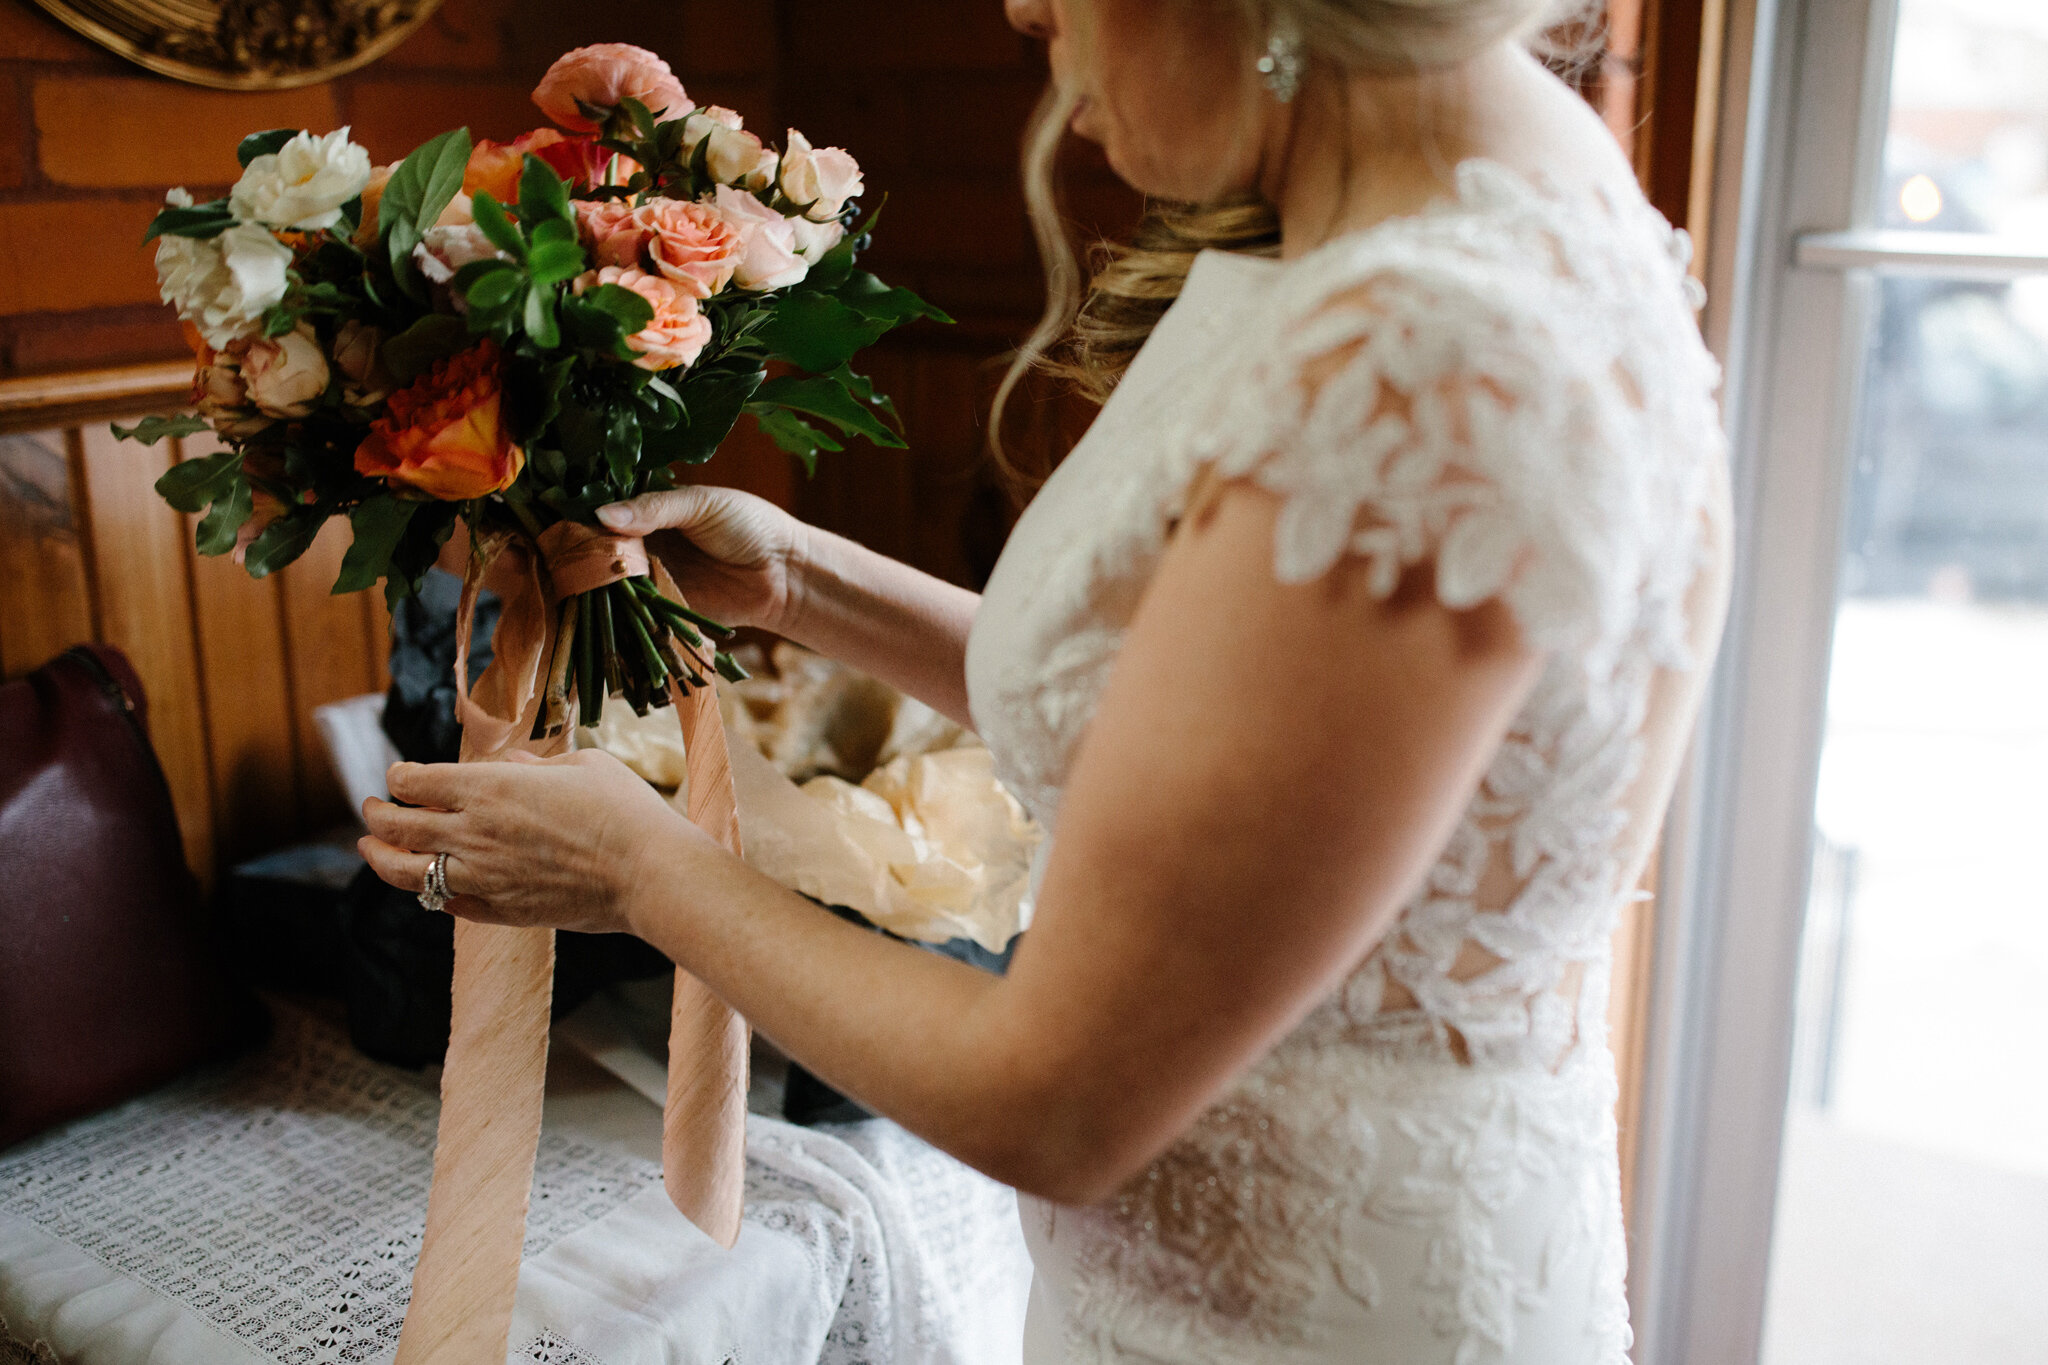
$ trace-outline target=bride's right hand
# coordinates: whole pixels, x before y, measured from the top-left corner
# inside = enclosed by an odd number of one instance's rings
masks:
[[[600,509],[599,519],[616,534],[647,537],[649,550],[661,559],[692,607],[732,626],[755,626],[783,634],[798,596],[799,556],[805,525],[765,499],[733,489],[694,485],[650,494]]]

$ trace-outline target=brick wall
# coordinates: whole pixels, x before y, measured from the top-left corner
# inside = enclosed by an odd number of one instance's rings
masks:
[[[855,147],[892,200],[890,231],[875,263],[940,296],[958,315],[1006,322],[1030,311],[1037,284],[1014,183],[1017,134],[1041,80],[1030,47],[1003,26],[999,5],[945,0],[588,0],[569,6],[525,0],[451,0],[405,45],[367,69],[327,85],[250,95],[200,89],[140,71],[67,31],[24,0],[0,0],[0,373],[32,373],[176,354],[177,334],[157,300],[149,253],[134,245],[167,186],[183,183],[204,196],[233,180],[235,142],[248,130],[287,125],[324,129],[347,122],[378,159],[394,159],[430,135],[466,122],[478,136],[508,137],[540,122],[527,94],[549,60],[570,45],[603,40],[639,41],[668,55],[695,99],[730,104],[767,130],[795,121],[818,141]]]

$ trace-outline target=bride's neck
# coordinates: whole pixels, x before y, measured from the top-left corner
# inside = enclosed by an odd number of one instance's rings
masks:
[[[1262,191],[1280,213],[1283,257],[1297,257],[1333,238],[1419,211],[1453,187],[1456,165],[1474,156],[1485,156],[1504,139],[1514,106],[1532,98],[1531,80],[1542,71],[1527,54],[1504,42],[1453,68],[1408,75],[1361,75],[1306,86],[1290,120],[1281,120]]]

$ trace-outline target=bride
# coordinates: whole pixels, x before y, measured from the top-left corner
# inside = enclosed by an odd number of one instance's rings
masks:
[[[1553,14],[1548,0],[1008,0],[1012,23],[1049,44],[1056,83],[1032,151],[1033,199],[1053,243],[1044,163],[1066,129],[1100,143],[1116,171],[1169,209],[1100,274],[1077,322],[1055,288],[1050,355],[1109,402],[1024,515],[980,599],[726,489],[683,489],[606,511],[613,527],[652,540],[697,606],[786,636],[881,676],[979,731],[1013,789],[1047,827],[1032,928],[1002,979],[851,927],[727,856],[609,757],[392,770],[392,791],[421,810],[372,801],[364,853],[393,885],[421,888],[431,853],[445,852],[455,914],[494,922],[635,933],[662,948],[826,1081],[1019,1191],[1037,1269],[1025,1350],[1029,1361],[1623,1365],[1629,1342],[1607,1012],[1611,933],[1646,864],[1699,699],[1723,610],[1727,505],[1712,364],[1695,331],[1683,241],[1645,204],[1609,134],[1522,46]]]

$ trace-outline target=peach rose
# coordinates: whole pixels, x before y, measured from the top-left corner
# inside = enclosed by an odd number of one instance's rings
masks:
[[[385,410],[356,451],[355,468],[360,473],[446,502],[479,498],[508,487],[520,474],[526,457],[503,428],[501,355],[496,344],[488,340],[436,364],[430,372],[392,395]]]
[[[581,242],[599,267],[644,268],[647,264],[644,253],[649,231],[634,208],[622,201],[575,201],[572,206],[577,218]]]
[[[647,230],[646,250],[657,272],[702,300],[714,296],[730,283],[746,246],[742,233],[711,205],[659,199],[637,210],[633,216]]]
[[[703,316],[696,297],[668,279],[636,269],[606,267],[584,273],[573,282],[572,291],[579,295],[603,284],[617,285],[642,296],[654,309],[654,318],[643,330],[626,340],[641,355],[634,365],[656,372],[693,364],[712,337],[711,321]]]
[[[636,99],[659,119],[678,119],[688,114],[693,106],[668,64],[655,54],[637,46],[613,43],[588,46],[567,52],[550,67],[533,93],[533,101],[554,123],[576,132],[596,132],[601,125],[583,112],[585,106],[609,113],[626,98]]]
[[[382,402],[394,386],[394,381],[383,365],[381,352],[386,336],[380,328],[353,318],[343,322],[337,332],[333,348],[334,365],[345,376],[344,400],[354,406],[368,408]]]
[[[221,435],[232,438],[251,437],[272,425],[272,419],[257,411],[250,399],[242,368],[243,343],[237,343],[224,351],[217,352],[202,342],[194,348],[198,358],[191,396],[193,406]]]
[[[293,419],[307,417],[328,388],[330,375],[328,363],[311,325],[302,321],[293,331],[280,337],[262,337],[248,343],[241,362],[241,378],[251,402],[262,412],[273,417]]]

